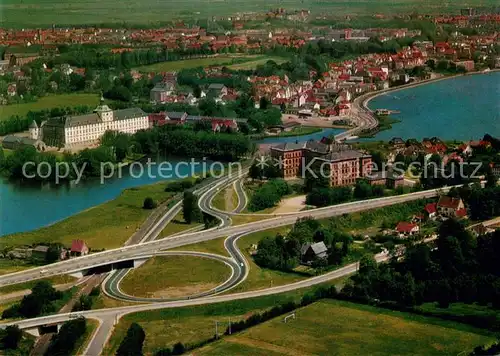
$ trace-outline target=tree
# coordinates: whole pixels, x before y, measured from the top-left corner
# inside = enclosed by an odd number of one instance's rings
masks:
[[[116,353],[117,356],[143,356],[143,343],[145,339],[145,335],[144,331],[140,325],[134,322],[130,326],[125,337],[122,341]]]
[[[157,205],[155,201],[150,197],[146,197],[144,200],[143,207],[143,209],[148,209],[150,210],[156,208]]]
[[[201,221],[201,214],[198,205],[198,199],[193,193],[189,191],[185,191],[183,197],[183,217],[186,223],[190,224],[193,222],[197,222]]]
[[[269,104],[270,104],[269,100],[265,97],[264,96],[260,98],[259,103],[260,109],[264,110],[268,109]]]
[[[185,346],[182,343],[178,342],[173,347],[172,351],[172,355],[179,355],[183,354],[186,350]]]
[[[57,261],[61,258],[62,246],[59,244],[52,244],[48,247],[45,259],[47,263],[52,263]]]
[[[63,324],[58,334],[53,337],[45,354],[45,355],[50,356],[62,356],[69,355],[73,354],[77,341],[83,336],[87,328],[86,319],[83,317],[67,321]]]
[[[17,325],[10,325],[5,328],[4,335],[2,339],[3,347],[5,349],[16,349],[18,346],[19,342],[22,338],[22,332]]]

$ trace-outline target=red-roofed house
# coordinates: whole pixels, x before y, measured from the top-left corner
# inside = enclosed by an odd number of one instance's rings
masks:
[[[420,226],[414,223],[404,222],[399,222],[397,226],[396,227],[396,231],[399,235],[399,237],[404,237],[413,235],[419,232],[420,230]]]
[[[82,240],[76,239],[78,240],[73,240],[72,243],[70,253],[71,251],[71,256],[83,256],[88,254],[89,253],[89,249],[85,242]]]
[[[437,210],[440,215],[451,218],[458,217],[462,217],[466,215],[466,211],[464,215],[465,206],[462,200],[463,199],[446,196],[441,196],[437,204]]]
[[[437,213],[437,204],[435,203],[428,203],[424,208],[425,213],[426,215],[429,219],[433,219],[436,217]]]

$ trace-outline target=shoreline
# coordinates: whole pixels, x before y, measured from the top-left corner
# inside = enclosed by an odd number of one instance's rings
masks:
[[[462,77],[476,75],[486,75],[492,73],[500,72],[500,69],[493,69],[487,72],[470,72],[462,74],[454,74],[454,75],[438,77],[410,83],[399,86],[381,90],[370,93],[365,94],[355,99],[355,101],[361,97],[366,96],[362,102],[362,106],[369,111],[374,112],[368,107],[368,103],[372,100],[386,93],[394,92],[420,86],[434,83],[446,80]]]
[[[428,79],[395,87],[376,91],[364,94],[354,99],[352,111],[354,111],[353,117],[354,115],[362,124],[351,130],[349,130],[342,134],[336,135],[343,139],[354,139],[354,134],[360,129],[373,129],[379,126],[379,122],[377,118],[374,114],[374,110],[370,109],[369,105],[370,101],[384,94],[391,92],[395,92],[420,86],[434,83],[445,80],[467,76],[478,75],[500,72],[500,69],[493,69],[486,72],[472,72],[447,76],[443,76],[436,78]],[[368,126],[363,125],[363,122],[369,122]]]

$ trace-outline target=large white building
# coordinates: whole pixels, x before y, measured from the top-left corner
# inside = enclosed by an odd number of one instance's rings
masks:
[[[147,114],[142,110],[138,108],[131,108],[119,110],[112,110],[102,103],[91,114],[75,116],[52,118],[43,122],[40,127],[34,121],[29,128],[31,139],[40,140],[51,146],[66,147],[81,144],[90,144],[97,143],[106,131],[115,131],[133,134],[139,130],[149,128],[149,122]]]

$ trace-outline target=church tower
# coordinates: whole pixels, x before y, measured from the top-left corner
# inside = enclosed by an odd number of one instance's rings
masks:
[[[94,113],[98,113],[97,114],[103,122],[109,122],[113,121],[113,112],[108,106],[104,104],[104,99],[101,95],[100,105],[94,110]]]

